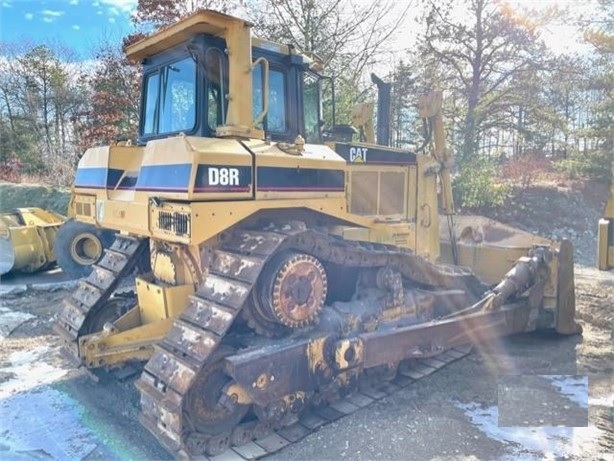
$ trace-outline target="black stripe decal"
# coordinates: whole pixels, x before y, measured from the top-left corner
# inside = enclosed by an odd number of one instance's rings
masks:
[[[194,187],[194,192],[248,192],[252,184],[252,170],[251,166],[224,166],[199,164],[197,170]]]
[[[345,175],[343,170],[336,170],[305,168],[257,167],[257,191],[310,191],[333,192],[343,192],[345,189]]]

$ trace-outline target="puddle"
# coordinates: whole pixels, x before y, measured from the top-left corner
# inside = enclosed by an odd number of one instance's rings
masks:
[[[579,405],[583,408],[588,408],[588,376],[556,375],[541,375],[539,376],[549,381],[559,392],[573,402]]]
[[[484,408],[474,403],[465,404],[456,402],[455,406],[463,410],[470,421],[488,437],[507,445],[512,452],[513,459],[532,460],[552,460],[580,456],[588,445],[594,443],[598,437],[602,435],[603,431],[595,427],[581,427],[577,428],[565,427],[498,427],[498,409],[496,405]]]

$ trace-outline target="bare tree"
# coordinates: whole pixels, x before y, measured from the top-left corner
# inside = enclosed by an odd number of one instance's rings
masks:
[[[271,40],[293,45],[298,51],[319,60],[324,66],[326,74],[333,76],[339,89],[338,99],[341,116],[348,118],[353,104],[361,97],[362,91],[361,82],[367,70],[386,60],[384,51],[405,18],[411,2],[400,4],[392,1],[372,2],[358,2],[354,0],[262,0],[250,4],[249,12],[258,35]]]
[[[135,24],[139,26],[150,26],[157,28],[168,25],[196,11],[204,9],[212,9],[223,12],[229,12],[243,2],[228,0],[187,0],[183,1],[169,0],[138,0],[136,9],[132,19]]]
[[[141,71],[140,66],[127,60],[120,51],[118,47],[107,44],[102,46],[96,57],[96,65],[94,69],[81,79],[87,91],[87,103],[79,114],[78,121],[78,126],[81,139],[82,148],[113,143],[121,138],[136,139],[138,123],[141,79]]]
[[[78,83],[81,70],[71,63],[71,54],[66,50],[55,50],[45,45],[24,44],[20,45],[3,43],[2,48],[2,58],[0,62],[0,114],[2,121],[2,134],[4,138],[1,147],[0,157],[4,161],[15,156],[20,159],[25,172],[34,172],[43,169],[43,165],[53,168],[67,164],[66,173],[72,174],[73,166],[71,158],[75,156],[73,118],[83,102],[83,93]]]

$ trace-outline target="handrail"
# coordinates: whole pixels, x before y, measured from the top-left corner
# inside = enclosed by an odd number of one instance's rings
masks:
[[[263,94],[263,109],[261,113],[253,120],[251,128],[254,128],[263,121],[264,117],[267,115],[269,106],[269,63],[267,59],[263,57],[260,57],[253,62],[250,71],[254,70],[258,64],[263,63],[264,69]]]

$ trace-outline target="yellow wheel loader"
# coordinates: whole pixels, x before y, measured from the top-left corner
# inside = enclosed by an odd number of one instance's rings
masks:
[[[605,208],[603,218],[599,220],[598,227],[598,233],[597,264],[600,270],[614,269],[614,161],[611,162],[611,176],[609,197]]]
[[[201,11],[125,48],[128,58],[142,62],[144,76],[138,145],[89,148],[81,158],[74,183],[75,220],[119,232],[113,244],[66,301],[55,327],[78,365],[90,368],[120,366],[133,361],[146,362],[136,384],[141,398],[141,421],[165,448],[178,457],[215,456],[232,449],[228,456],[252,458],[276,451],[322,426],[430,373],[467,353],[466,344],[513,333],[550,328],[564,334],[576,333],[572,249],[568,242],[514,239],[510,248],[485,247],[474,240],[452,238],[453,259],[471,267],[440,263],[439,197],[445,214],[452,217],[448,152],[444,147],[440,92],[423,98],[421,112],[432,132],[428,150],[416,152],[386,147],[385,132],[378,127],[378,142],[352,142],[353,127],[335,124],[323,131],[321,88],[323,78],[308,59],[289,47],[251,37],[249,22],[213,11]],[[114,296],[114,289],[139,266],[134,299]]]
[[[58,265],[70,278],[82,278],[87,276],[91,273],[93,265],[99,262],[102,258],[105,248],[109,248],[115,239],[115,231],[103,229],[91,223],[80,222],[74,219],[77,211],[83,212],[83,205],[79,204],[79,211],[74,201],[74,188],[71,192],[71,197],[68,208],[68,217],[59,230],[54,245]]]
[[[12,271],[18,271],[29,273],[50,268],[56,263],[56,258],[53,245],[59,230],[66,219],[61,215],[38,208],[18,208],[10,212],[0,213],[0,276]]]
[[[115,232],[99,228],[91,224],[79,222],[56,213],[36,207],[30,208],[18,208],[10,212],[0,213],[0,275],[15,272],[29,273],[47,270],[57,265],[71,278],[80,278],[89,275],[93,265],[102,259],[104,249],[109,247],[114,242]]]

